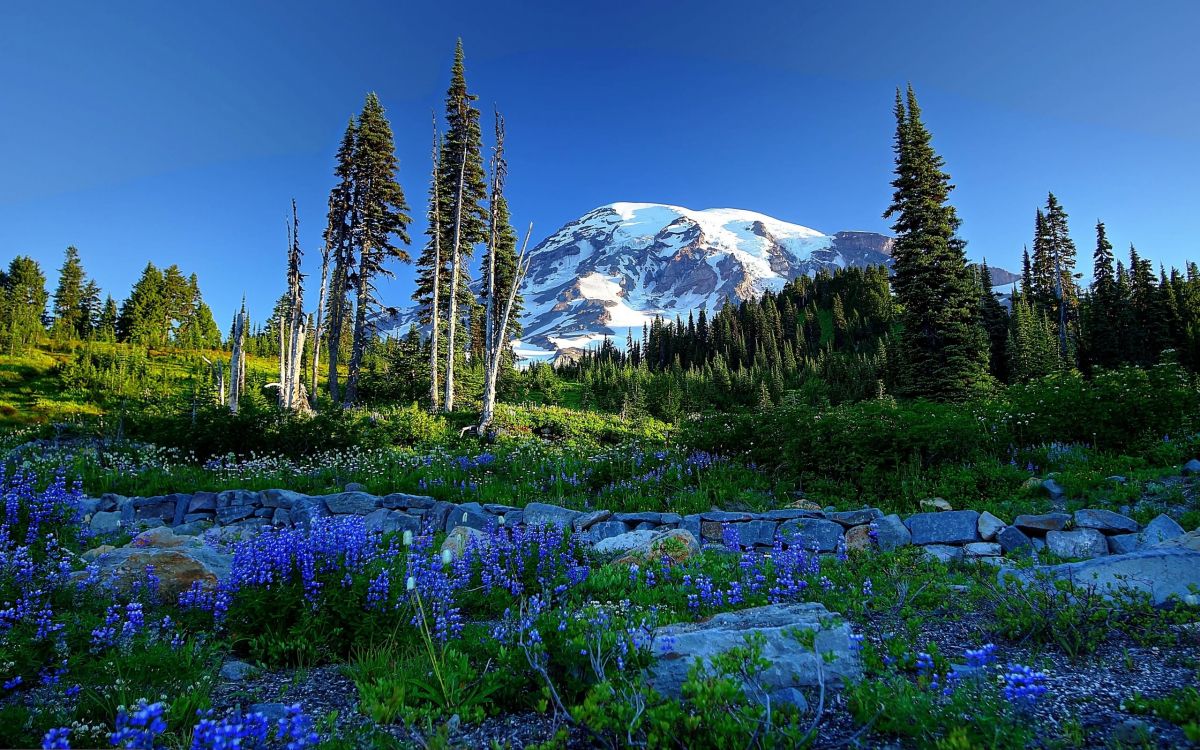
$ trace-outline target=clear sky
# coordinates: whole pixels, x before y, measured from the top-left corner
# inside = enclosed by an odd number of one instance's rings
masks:
[[[395,131],[402,183],[413,209],[415,239],[424,231],[431,110],[442,106],[456,36],[465,40],[468,82],[487,114],[494,102],[508,117],[509,199],[517,226],[534,221],[536,241],[597,205],[624,200],[752,209],[827,232],[852,229],[887,231],[894,87],[912,81],[957,189],[954,193],[970,255],[1016,271],[1037,209],[1051,189],[1065,205],[1086,274],[1098,217],[1121,253],[1133,242],[1143,255],[1175,265],[1200,256],[1191,228],[1200,204],[1200,57],[1195,48],[1200,2],[1073,1],[815,2],[488,2],[89,2],[6,2],[0,27],[0,261],[30,253],[53,274],[68,243],[79,247],[87,271],[120,300],[148,260],[196,273],[222,327],[244,291],[260,321],[284,287],[285,223],[293,196],[298,201],[309,274],[315,273],[334,152],[345,124],[371,89],[379,93]],[[385,304],[405,305],[411,291],[411,265],[382,289]]]

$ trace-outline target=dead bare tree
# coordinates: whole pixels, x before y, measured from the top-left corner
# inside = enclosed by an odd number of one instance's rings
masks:
[[[247,318],[245,307],[245,300],[243,300],[241,309],[235,318],[232,334],[232,343],[230,369],[229,408],[232,413],[238,412],[239,401],[245,386],[245,341]]]
[[[496,394],[496,385],[504,351],[508,344],[507,332],[512,309],[514,305],[517,292],[529,268],[530,260],[528,245],[533,226],[531,221],[523,241],[512,280],[502,312],[500,324],[491,337],[493,346],[485,353],[485,384],[482,407],[477,432],[482,435],[494,417]],[[494,276],[494,267],[489,274]],[[487,324],[491,326],[490,316]],[[494,279],[490,279],[489,283],[494,283]]]

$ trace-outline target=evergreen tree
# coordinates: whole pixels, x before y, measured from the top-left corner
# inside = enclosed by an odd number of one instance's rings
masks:
[[[66,339],[75,339],[82,338],[87,328],[83,321],[85,274],[77,249],[70,245],[66,250],[63,264],[59,270],[59,280],[53,296],[53,310],[54,320],[52,331],[57,338]]]
[[[377,307],[375,279],[395,276],[386,264],[393,260],[410,262],[408,252],[393,243],[393,237],[406,244],[410,241],[407,230],[410,219],[407,214],[408,206],[401,187],[395,178],[398,168],[392,131],[377,96],[371,92],[357,121],[353,167],[354,186],[352,204],[351,242],[357,249],[356,268],[350,278],[355,294],[354,324],[344,403],[351,406],[356,400],[362,358],[373,331],[370,322]]]
[[[992,375],[1002,382],[1008,380],[1007,367],[1008,315],[993,290],[991,271],[984,259],[980,273],[980,317],[989,340],[989,364]]]
[[[97,320],[96,329],[99,339],[107,341],[115,341],[117,336],[118,316],[119,318],[118,307],[111,295],[107,295]]]
[[[10,263],[6,272],[0,272],[0,335],[4,336],[0,342],[9,353],[13,354],[36,342],[45,332],[45,313],[49,296],[46,290],[46,278],[37,262],[26,256],[17,256]]]
[[[1121,352],[1119,314],[1121,304],[1114,265],[1115,261],[1112,246],[1107,237],[1105,225],[1098,221],[1096,227],[1097,240],[1093,258],[1093,280],[1087,305],[1085,353],[1089,364],[1108,368],[1116,366],[1120,360]]]
[[[89,280],[84,284],[78,309],[79,315],[80,335],[84,337],[90,336],[96,331],[102,310],[100,297],[101,293],[99,285],[93,280]]]
[[[978,320],[978,292],[967,266],[963,241],[956,235],[960,222],[948,199],[952,187],[949,176],[942,169],[944,162],[931,146],[931,136],[922,121],[914,90],[909,86],[905,102],[897,89],[895,112],[897,123],[895,142],[896,168],[894,200],[884,216],[895,218],[896,241],[892,252],[895,294],[903,309],[900,345],[902,364],[901,382],[906,393],[943,398],[961,398],[974,390],[986,380],[986,341]]]
[[[150,346],[161,345],[166,339],[164,325],[167,315],[167,304],[164,298],[164,274],[152,263],[147,263],[141,276],[135,284],[129,296],[122,304],[116,327],[117,337],[119,341]]]
[[[331,399],[336,403],[340,402],[339,374],[338,367],[350,309],[349,280],[355,265],[355,256],[351,240],[352,206],[354,198],[354,159],[358,127],[352,117],[345,130],[336,155],[335,177],[339,180],[331,191],[328,201],[327,225],[324,234],[325,269],[332,263],[327,296],[327,319],[326,330],[318,332],[318,347],[320,343],[320,334],[324,333],[327,340],[328,384]]]

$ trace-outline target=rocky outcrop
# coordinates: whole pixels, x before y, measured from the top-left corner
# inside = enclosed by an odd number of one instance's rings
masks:
[[[93,556],[91,562],[95,567],[101,580],[109,582],[121,590],[129,590],[148,581],[148,567],[158,581],[158,592],[164,601],[173,602],[197,581],[206,586],[215,587],[218,581],[229,576],[232,564],[232,555],[221,552],[201,538],[193,536],[178,536],[169,528],[161,526],[141,533],[124,546],[105,550]],[[90,572],[84,571],[79,577],[85,577]]]
[[[772,605],[719,614],[700,623],[681,623],[660,628],[655,631],[655,661],[650,670],[648,682],[658,693],[677,698],[693,664],[698,662],[707,666],[713,657],[745,645],[748,637],[763,637],[762,656],[769,665],[754,684],[744,686],[748,697],[761,703],[766,696],[774,702],[797,702],[792,691],[823,685],[832,688],[861,677],[861,665],[850,627],[816,602]],[[812,649],[802,645],[792,631],[813,633]]]
[[[1200,552],[1182,547],[1157,547],[1116,555],[1108,555],[1080,562],[1020,569],[1003,568],[998,575],[1002,585],[1015,581],[1025,585],[1035,584],[1041,575],[1067,581],[1080,588],[1094,587],[1107,594],[1125,587],[1145,592],[1155,604],[1163,605],[1172,597],[1184,598],[1190,595],[1194,587],[1200,587]]]

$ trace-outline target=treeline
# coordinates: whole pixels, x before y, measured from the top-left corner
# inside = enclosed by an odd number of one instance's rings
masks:
[[[6,271],[0,271],[0,346],[10,354],[16,354],[48,336],[57,343],[90,340],[129,343],[156,347],[215,348],[221,346],[222,339],[210,309],[203,300],[196,275],[185,276],[175,264],[161,270],[149,262],[125,300],[119,305],[110,294],[102,299],[99,285],[87,276],[77,248],[67,247],[54,292],[48,293],[46,276],[36,261],[26,256],[18,256],[11,261]]]

